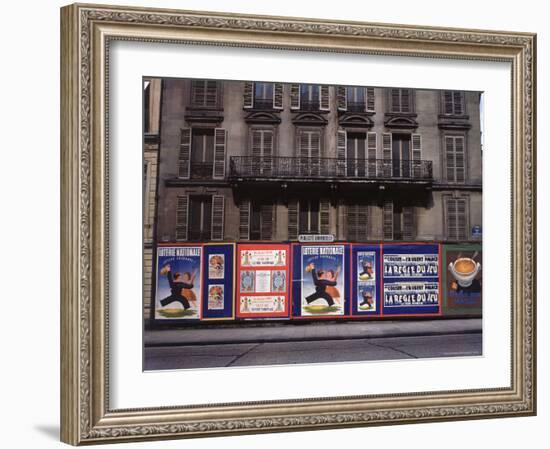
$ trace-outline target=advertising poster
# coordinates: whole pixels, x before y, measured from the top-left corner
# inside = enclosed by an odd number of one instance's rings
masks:
[[[203,248],[204,252],[203,301],[202,314],[201,316],[203,320],[221,319],[230,319],[234,317],[233,294],[234,287],[235,267],[234,263],[235,255],[235,244],[206,244]]]
[[[439,248],[439,244],[393,244],[389,245],[383,244],[382,249],[382,311],[384,315],[407,315],[440,314],[440,286],[441,264]]]
[[[295,316],[308,317],[345,316],[349,315],[349,305],[346,299],[349,294],[349,245],[309,245],[294,245],[293,256],[293,299]]]
[[[239,244],[237,248],[237,259],[238,263],[237,278],[237,292],[236,311],[239,318],[273,318],[289,316],[288,289],[287,281],[289,273],[290,256],[289,251],[289,245],[283,244]]]
[[[380,315],[380,291],[379,287],[380,283],[380,245],[354,245],[352,247],[352,281],[351,285],[352,293],[352,302],[351,311],[352,315],[364,316],[367,315]]]
[[[157,251],[157,268],[155,310],[155,318],[160,320],[187,319],[201,319],[201,285],[202,246],[158,246]]]
[[[443,311],[445,315],[458,314],[481,315],[482,311],[482,252],[481,245],[443,245],[442,253],[443,257],[442,279],[443,289]]]

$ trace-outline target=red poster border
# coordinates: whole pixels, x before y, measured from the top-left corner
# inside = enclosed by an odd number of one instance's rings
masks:
[[[243,319],[250,318],[290,318],[290,287],[292,280],[289,275],[289,267],[292,259],[291,252],[291,248],[289,244],[273,243],[237,243],[236,248],[236,257],[237,261],[236,270],[234,307],[235,313],[235,317]],[[287,261],[286,266],[281,266],[271,267],[276,269],[284,268],[286,275],[286,291],[277,295],[285,295],[285,306],[283,312],[246,313],[242,313],[239,306],[241,293],[240,284],[240,276],[242,268],[241,264],[240,251],[243,248],[263,250],[268,249],[281,249],[286,251],[287,255]],[[276,295],[275,293],[266,292],[268,293],[255,293],[248,295],[257,297],[268,296],[272,296]],[[256,272],[257,268],[250,268],[252,270]]]

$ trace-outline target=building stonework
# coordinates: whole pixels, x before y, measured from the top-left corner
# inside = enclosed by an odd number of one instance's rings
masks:
[[[227,241],[294,241],[302,234],[333,234],[338,241],[422,241],[464,242],[481,240],[478,233],[472,233],[472,227],[482,225],[482,159],[480,117],[480,92],[469,92],[178,79],[162,79],[158,165],[152,156],[149,175],[158,179],[156,226],[151,243]],[[154,215],[155,200],[147,210]]]

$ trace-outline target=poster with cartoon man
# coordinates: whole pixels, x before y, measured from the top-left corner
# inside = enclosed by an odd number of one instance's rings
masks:
[[[168,247],[160,246],[157,251],[157,283],[155,307],[155,319],[199,319],[201,304],[200,298],[201,288],[201,265],[202,247]]]
[[[312,246],[306,245],[301,248],[302,283],[301,288],[301,316],[328,315],[344,315],[345,281],[346,277],[344,260],[345,250],[343,245]]]

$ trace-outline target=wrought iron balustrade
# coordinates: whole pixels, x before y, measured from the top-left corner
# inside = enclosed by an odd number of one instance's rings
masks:
[[[211,179],[213,176],[213,162],[190,162],[190,179]]]
[[[362,180],[376,179],[383,180],[412,180],[431,181],[433,177],[432,172],[432,161],[422,160],[400,160],[402,161],[379,159],[348,159],[309,157],[273,157],[239,156],[230,158],[229,171],[229,176],[235,178],[284,178],[288,179],[295,178],[313,179]]]

